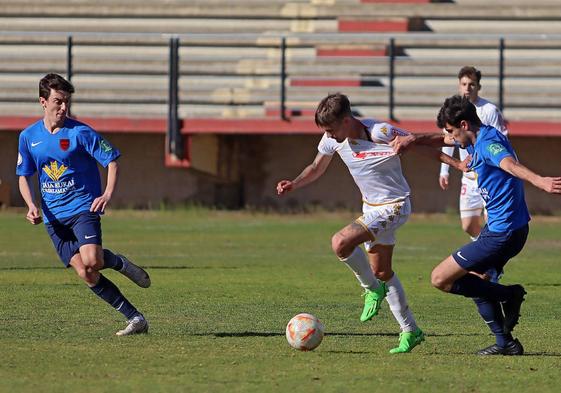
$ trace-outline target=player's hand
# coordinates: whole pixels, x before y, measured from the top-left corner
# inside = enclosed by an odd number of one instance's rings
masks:
[[[292,191],[293,187],[293,182],[289,180],[281,180],[277,185],[276,190],[277,188],[277,193],[278,195],[282,195],[288,192]]]
[[[447,175],[441,175],[439,178],[439,184],[442,190],[447,190],[449,185],[449,176]]]
[[[388,143],[392,146],[392,147],[395,153],[400,154],[406,151],[407,149],[416,138],[413,134],[411,134],[406,136],[402,136],[398,135]]]
[[[39,209],[35,206],[31,206],[33,207],[30,207],[26,216],[26,218],[31,224],[36,225],[41,223],[42,222],[42,218],[40,214]]]
[[[455,146],[456,144],[454,139],[451,133],[444,131],[444,143],[447,145]]]
[[[549,193],[561,194],[561,177],[542,177],[540,183],[540,188]]]
[[[111,198],[111,196],[104,194],[99,197],[95,199],[94,200],[90,208],[90,212],[101,212],[103,213],[105,209]]]
[[[469,167],[469,163],[470,165],[472,159],[471,155],[468,155],[465,160],[462,161],[459,165],[458,169],[463,172],[466,172],[470,171]]]

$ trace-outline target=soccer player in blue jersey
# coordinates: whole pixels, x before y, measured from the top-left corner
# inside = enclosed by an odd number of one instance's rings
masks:
[[[148,323],[144,317],[122,294],[115,284],[99,272],[103,269],[110,268],[120,272],[141,287],[146,288],[151,284],[148,274],[125,257],[102,247],[102,236],[100,218],[111,198],[117,184],[119,151],[87,125],[66,116],[74,86],[58,74],[48,74],[39,81],[39,99],[44,111],[44,117],[22,131],[19,137],[19,150],[16,173],[19,177],[20,192],[28,207],[27,220],[35,225],[44,221],[49,235],[60,258],[66,267],[72,267],[94,293],[124,315],[128,321],[127,326],[115,334],[122,336],[148,332]],[[31,177],[37,171],[41,198],[42,217],[34,201],[31,184]],[[108,168],[107,184],[103,193],[97,163]]]
[[[466,149],[471,157],[470,168],[475,172],[480,193],[485,202],[489,220],[477,240],[460,248],[434,268],[431,275],[432,285],[441,290],[473,299],[482,318],[496,337],[496,343],[476,353],[480,355],[523,355],[523,345],[510,334],[519,319],[520,308],[526,293],[521,285],[502,285],[498,282],[506,263],[521,251],[527,239],[530,217],[524,197],[523,180],[549,193],[561,194],[561,177],[542,177],[520,163],[507,137],[494,127],[482,125],[474,106],[467,97],[453,96],[445,100],[436,121],[439,128],[445,128],[459,146]],[[408,137],[394,142],[394,148],[399,152],[412,143],[431,145],[441,145],[446,136],[434,134]]]

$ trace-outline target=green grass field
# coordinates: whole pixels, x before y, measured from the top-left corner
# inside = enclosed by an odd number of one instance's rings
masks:
[[[123,253],[150,270],[153,286],[142,290],[115,271],[105,273],[152,322],[149,335],[119,338],[113,334],[125,325],[119,314],[92,294],[71,270],[62,269],[43,226],[33,227],[25,221],[23,212],[0,212],[0,392],[246,392],[348,392],[352,391],[417,392],[558,392],[561,374],[561,218],[536,218],[532,223],[530,238],[523,252],[507,265],[504,283],[522,283],[529,292],[515,334],[525,346],[526,356],[481,358],[472,353],[494,341],[469,299],[440,293],[428,284],[432,267],[466,241],[454,216],[413,217],[400,231],[394,262],[419,323],[429,337],[412,354],[390,355],[387,351],[398,342],[398,327],[385,303],[376,319],[365,324],[359,322],[361,307],[360,289],[351,272],[335,258],[330,249],[331,234],[356,216],[350,214],[269,215],[192,209],[187,211],[159,212],[112,211],[103,220],[104,247]],[[326,326],[326,336],[317,351],[299,352],[288,347],[283,333],[288,320],[300,311],[317,315]]]

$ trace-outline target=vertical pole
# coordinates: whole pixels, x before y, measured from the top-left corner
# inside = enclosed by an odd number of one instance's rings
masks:
[[[287,78],[286,71],[286,37],[282,36],[280,49],[281,53],[280,88],[280,115],[282,120],[287,120],[286,107],[286,76]]]
[[[183,146],[179,129],[178,108],[178,90],[179,68],[179,37],[171,37],[169,44],[169,63],[168,114],[168,148],[168,152],[177,159],[183,158]]]
[[[389,117],[390,120],[395,120],[394,109],[395,103],[394,92],[395,64],[395,39],[392,37],[389,42],[389,51],[388,55],[389,63]]]
[[[72,54],[73,46],[73,38],[70,34],[67,38],[67,48],[66,69],[66,73],[67,79],[70,83],[71,82],[73,74],[73,58]],[[67,115],[71,117],[71,102],[69,102],[68,105]]]
[[[504,79],[505,75],[504,68],[504,56],[505,44],[504,39],[505,38],[501,37],[499,43],[499,87],[498,96],[499,94],[498,101],[499,99],[498,105],[501,112],[504,110]]]

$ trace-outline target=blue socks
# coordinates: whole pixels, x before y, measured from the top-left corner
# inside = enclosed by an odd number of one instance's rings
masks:
[[[118,311],[122,313],[128,320],[139,314],[137,310],[121,293],[117,286],[101,274],[98,283],[94,286],[90,288],[95,294],[109,304]]]
[[[471,298],[480,298],[494,302],[503,302],[511,299],[512,295],[512,291],[510,287],[493,282],[484,280],[472,274],[466,274],[454,282],[450,291],[451,293],[465,296]]]
[[[120,257],[116,256],[113,252],[107,249],[103,249],[103,254],[104,264],[103,269],[108,268],[110,268],[118,271],[122,269],[123,265],[123,263]]]
[[[472,274],[467,274],[454,282],[450,291],[452,293],[465,296],[473,299],[478,309],[479,313],[496,338],[496,344],[501,347],[506,347],[509,342],[513,341],[512,334],[504,332],[504,319],[502,309],[500,303],[510,299],[512,295],[512,291],[510,287],[494,282],[484,280]]]
[[[514,339],[510,333],[504,333],[504,329],[503,326],[504,320],[501,306],[499,302],[491,302],[481,298],[473,298],[474,301],[478,309],[479,313],[496,338],[496,344],[501,347],[505,347]]]

